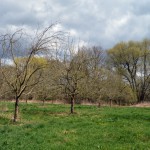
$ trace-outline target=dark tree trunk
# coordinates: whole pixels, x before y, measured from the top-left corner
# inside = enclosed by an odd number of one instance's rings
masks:
[[[72,96],[71,99],[71,114],[75,113],[74,112],[74,96]]]
[[[110,99],[110,107],[112,107],[112,99]]]
[[[98,107],[100,108],[101,107],[101,103],[99,101],[98,103]]]
[[[45,104],[45,99],[43,99],[43,107]]]
[[[15,101],[15,106],[14,117],[13,122],[17,122],[18,118],[19,110],[19,98],[20,97],[16,96]]]
[[[43,99],[43,105],[44,107],[45,103],[47,96],[44,96]]]
[[[46,98],[44,98],[43,101],[43,105],[44,107],[45,103]]]
[[[121,106],[121,100],[119,98],[119,106]]]
[[[138,99],[138,103],[144,102],[145,98],[145,94],[143,92],[139,95]]]

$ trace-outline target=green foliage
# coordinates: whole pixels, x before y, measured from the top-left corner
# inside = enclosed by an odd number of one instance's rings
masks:
[[[28,66],[31,70],[35,68],[36,67],[41,67],[42,68],[47,66],[48,64],[48,63],[47,59],[46,59],[42,57],[40,57],[34,56],[33,58],[29,60],[29,58],[27,57],[21,57],[15,58],[15,62],[18,66],[18,67],[20,70],[28,64]]]
[[[131,41],[124,43],[119,43],[109,50],[108,53],[110,60],[111,66],[125,79],[127,84],[131,86],[130,87],[132,90],[134,96],[137,101],[140,102],[147,100],[148,95],[150,86],[149,81],[149,71],[150,65],[149,67],[150,53],[150,40],[144,40],[139,42]]]
[[[77,150],[75,149],[84,150],[94,150],[99,149],[106,150],[110,149],[113,150],[142,149],[146,150],[150,149],[150,131],[149,124],[150,118],[149,114],[150,108],[138,108],[126,107],[114,108],[104,107],[99,109],[94,106],[86,106],[76,105],[76,109],[77,113],[73,115],[68,114],[69,105],[48,105],[42,106],[38,104],[21,104],[21,110],[22,118],[18,124],[13,124],[11,121],[5,122],[2,120],[5,119],[0,117],[0,150],[8,150],[12,149],[17,150],[21,149],[32,150],[32,149],[47,150],[49,149],[54,150],[58,149],[61,150]],[[8,110],[7,115],[9,116],[13,109],[13,103],[8,103]],[[10,119],[9,117],[6,118]]]

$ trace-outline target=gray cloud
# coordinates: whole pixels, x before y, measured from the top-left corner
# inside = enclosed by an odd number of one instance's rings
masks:
[[[62,29],[69,31],[75,38],[79,38],[86,42],[89,42],[95,44],[100,45],[105,48],[109,48],[115,44],[120,41],[135,40],[139,40],[143,38],[150,38],[150,33],[149,29],[150,25],[150,10],[149,8],[150,4],[150,0],[135,1],[137,0],[93,0],[33,0],[23,0],[19,1],[15,0],[0,0],[1,4],[0,13],[1,19],[0,24],[0,28],[4,28],[7,26],[16,26],[25,25],[31,28],[34,28],[39,24],[44,26],[56,21],[60,21]]]

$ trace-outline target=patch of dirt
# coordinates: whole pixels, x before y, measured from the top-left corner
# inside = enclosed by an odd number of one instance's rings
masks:
[[[133,107],[150,107],[150,102],[142,102],[144,103],[140,103],[130,106]]]

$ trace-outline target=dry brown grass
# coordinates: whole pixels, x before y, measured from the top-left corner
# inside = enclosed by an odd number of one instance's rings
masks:
[[[133,107],[150,107],[150,102],[142,102],[144,103],[140,103],[133,105],[131,106]]]

